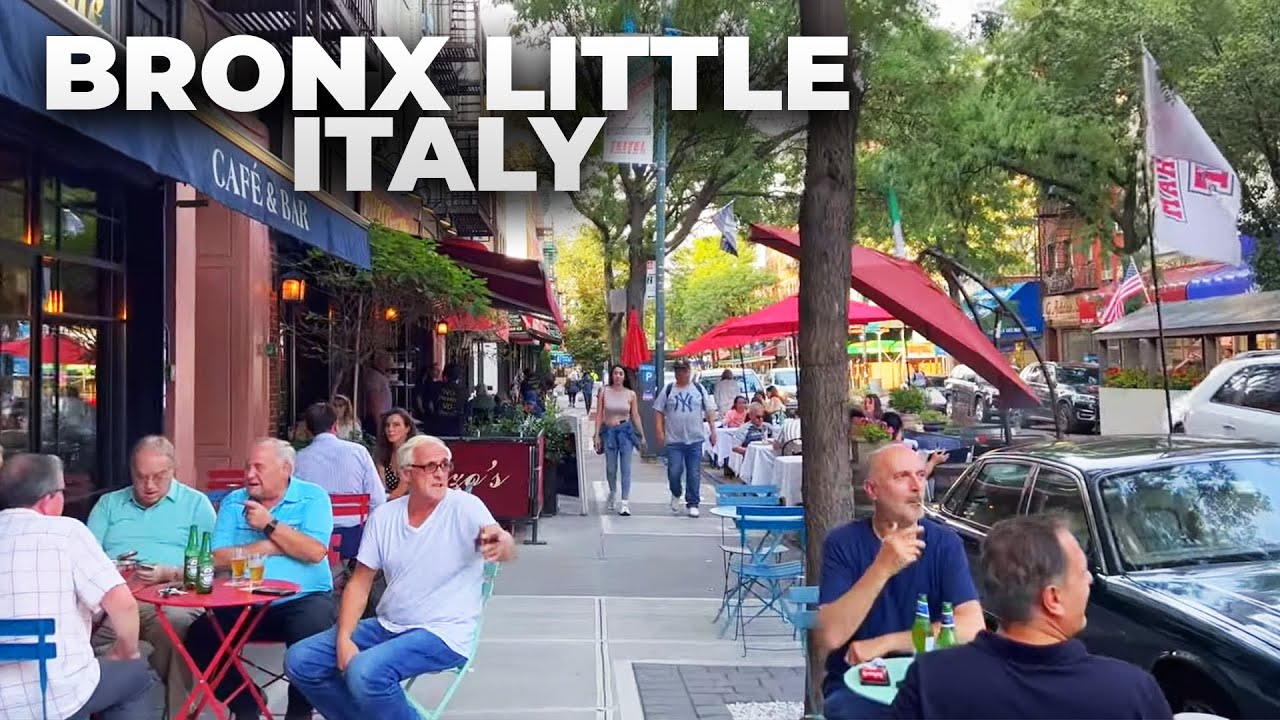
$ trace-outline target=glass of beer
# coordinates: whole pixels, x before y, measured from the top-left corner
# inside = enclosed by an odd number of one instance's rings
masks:
[[[230,584],[234,586],[239,586],[243,584],[245,579],[248,559],[247,553],[243,547],[236,547],[233,551],[231,562],[231,577]]]
[[[263,582],[264,572],[264,556],[260,554],[253,554],[248,559],[248,577],[249,579],[248,586],[250,590],[259,585]]]

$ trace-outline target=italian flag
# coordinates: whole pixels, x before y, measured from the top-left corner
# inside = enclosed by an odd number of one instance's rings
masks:
[[[899,206],[895,191],[891,187],[888,191],[888,202],[892,225],[892,230],[895,243],[896,255],[899,257],[905,257],[905,243]]]

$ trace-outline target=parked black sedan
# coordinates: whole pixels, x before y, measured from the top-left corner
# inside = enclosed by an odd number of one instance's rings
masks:
[[[1175,712],[1204,712],[1234,718],[1280,718],[1280,695],[1274,688],[1280,673],[1280,469],[1280,446],[1175,435],[1171,441],[1163,437],[1111,437],[1072,442],[1053,442],[998,450],[980,457],[928,513],[957,531],[964,539],[975,572],[982,538],[993,523],[1017,513],[1061,512],[1088,555],[1094,577],[1086,627],[1080,637],[1092,652],[1121,659],[1150,670],[1159,682]]]
[[[1070,433],[1094,432],[1099,424],[1098,400],[1099,366],[1095,363],[1063,363],[1047,362],[1043,367],[1038,363],[1030,364],[1020,372],[1021,379],[1036,393],[1039,403],[1038,407],[1016,411],[1012,421],[1025,426],[1028,421],[1033,419],[1054,422],[1056,416],[1064,431]],[[1045,373],[1051,373],[1054,381],[1052,390]]]

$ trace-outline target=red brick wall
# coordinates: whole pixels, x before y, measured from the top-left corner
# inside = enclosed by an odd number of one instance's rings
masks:
[[[266,342],[276,344],[277,348],[276,354],[268,360],[268,426],[274,432],[285,419],[282,414],[286,407],[282,395],[285,385],[285,347],[280,343],[281,333],[280,304],[278,294],[279,285],[274,279],[278,274],[276,247],[272,243],[272,265],[277,271],[273,273],[273,289],[271,296],[269,315],[269,335]],[[288,420],[290,426],[294,420]]]

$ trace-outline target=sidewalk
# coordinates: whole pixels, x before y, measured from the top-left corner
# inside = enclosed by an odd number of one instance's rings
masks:
[[[717,637],[718,624],[713,624],[723,587],[719,519],[705,512],[714,502],[714,488],[703,484],[703,517],[695,519],[670,513],[664,464],[634,461],[630,518],[603,513],[607,492],[603,456],[591,454],[586,464],[593,495],[588,516],[579,515],[578,499],[562,496],[558,515],[542,521],[539,534],[544,546],[520,546],[518,559],[503,567],[487,612],[480,649],[471,672],[443,717],[450,720],[524,718],[537,720],[734,720],[727,703],[763,703],[800,700],[803,692],[802,654],[781,623],[762,619],[750,625],[752,647],[776,647],[743,653],[741,641]],[[442,694],[447,678],[425,678],[415,685],[414,695],[430,708]],[[269,688],[272,712],[285,710],[284,686]],[[280,649],[250,648],[278,668]],[[760,705],[750,717],[789,717]]]

